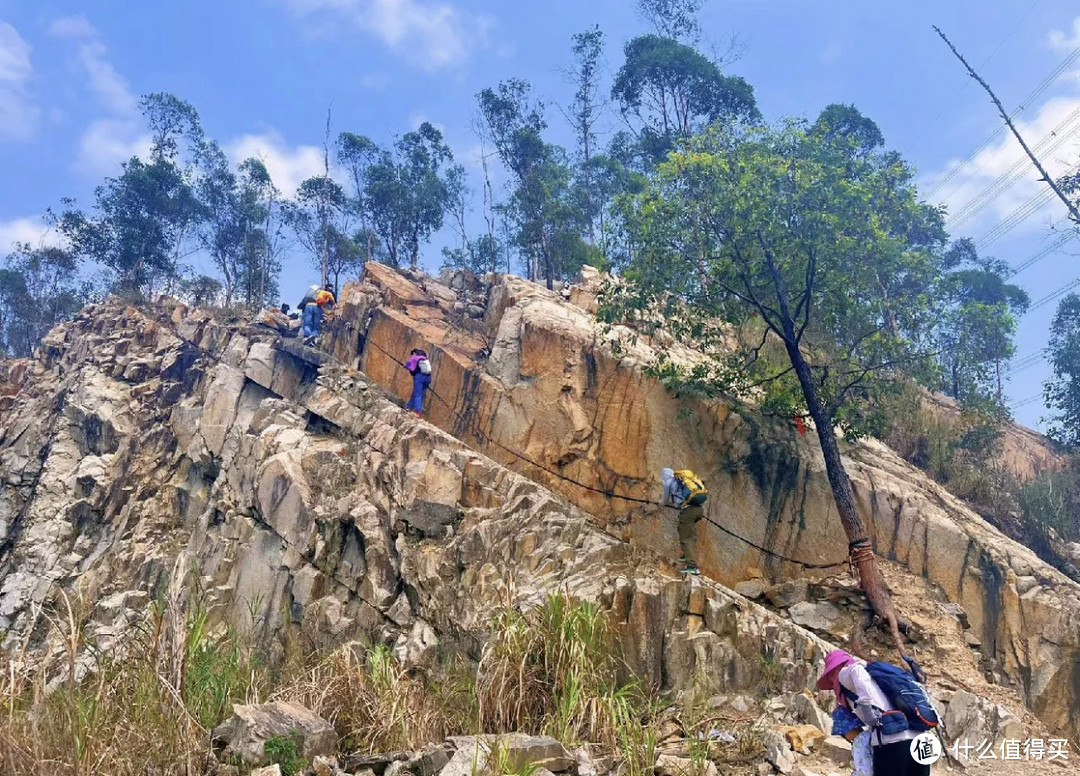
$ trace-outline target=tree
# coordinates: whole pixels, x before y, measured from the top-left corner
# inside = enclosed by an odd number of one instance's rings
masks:
[[[201,176],[195,189],[204,210],[205,217],[200,224],[199,235],[201,245],[207,251],[223,278],[224,301],[226,306],[230,306],[239,277],[246,246],[246,221],[239,195],[237,178],[231,170],[225,154],[214,141],[205,144],[200,153]]]
[[[634,130],[646,156],[655,161],[662,159],[675,145],[678,140],[689,136],[715,121],[752,122],[760,118],[752,86],[740,77],[724,75],[717,64],[693,48],[669,37],[646,35],[632,39],[625,47],[625,62],[616,75],[612,89],[612,98],[619,103],[623,117]]]
[[[676,40],[685,40],[695,44],[700,36],[700,28],[697,17],[706,0],[638,0],[639,12],[654,28],[659,35]]]
[[[587,220],[572,186],[572,177],[563,148],[544,142],[542,132],[548,127],[544,115],[544,103],[531,99],[531,86],[523,80],[513,79],[500,83],[496,89],[485,89],[478,94],[478,102],[486,133],[513,179],[513,190],[504,212],[514,220],[516,245],[526,259],[528,277],[533,280],[539,277],[541,264],[548,288],[553,288],[555,278],[565,276],[570,265],[575,271],[586,254],[580,236]]]
[[[383,150],[377,161],[366,168],[365,200],[372,218],[372,230],[382,238],[392,265],[397,266],[403,258],[408,258],[413,267],[417,267],[420,249],[441,226],[452,192],[450,188],[453,155],[437,128],[425,121],[418,129],[403,136],[395,144],[393,152]]]
[[[324,174],[306,179],[300,185],[293,200],[283,205],[283,219],[309,254],[313,266],[321,272],[321,285],[328,284],[331,272],[331,252],[337,250],[337,242],[346,231],[348,212],[348,200],[342,187],[328,175]]]
[[[713,380],[717,389],[786,400],[787,412],[802,410],[813,420],[835,502],[872,609],[887,620],[898,647],[902,646],[896,615],[878,569],[842,462],[836,425],[855,435],[866,426],[866,408],[875,395],[889,389],[899,368],[916,374],[932,365],[933,353],[921,334],[932,320],[931,289],[940,272],[945,238],[940,211],[919,203],[910,171],[893,153],[866,153],[857,137],[841,132],[830,138],[795,121],[775,129],[714,126],[662,164],[648,190],[628,203],[638,243],[632,272],[650,305],[665,304],[657,314],[684,309],[698,337],[725,336],[704,324],[719,317],[741,326],[753,319],[762,327],[761,340],[744,346]],[[881,294],[882,273],[887,270],[891,297]],[[781,355],[778,362],[763,357],[773,344]]]
[[[862,114],[854,105],[833,103],[823,109],[814,123],[811,132],[820,136],[826,143],[842,138],[850,143],[852,152],[857,155],[868,155],[883,147],[885,140],[880,130],[875,122]]]
[[[123,164],[123,172],[118,178],[109,178],[95,190],[94,214],[90,216],[75,208],[72,200],[64,200],[68,207],[59,218],[58,229],[69,241],[77,255],[102,264],[114,273],[116,288],[124,293],[150,294],[159,282],[176,276],[183,244],[203,215],[203,211],[190,185],[174,162],[163,157],[148,164],[136,157]]]
[[[1053,376],[1044,385],[1045,405],[1055,413],[1049,419],[1049,435],[1056,441],[1074,450],[1080,447],[1080,295],[1071,292],[1061,300],[1051,325],[1048,353]]]
[[[58,247],[33,247],[21,242],[6,260],[6,266],[0,269],[0,353],[18,357],[30,356],[44,336],[57,323],[69,319],[94,297],[92,286],[79,277],[79,259],[72,252]]]
[[[347,132],[339,134],[337,144],[337,160],[348,169],[353,186],[353,196],[350,204],[359,220],[363,236],[366,261],[371,261],[374,256],[377,236],[373,228],[373,217],[371,211],[371,203],[367,191],[370,179],[369,172],[379,159],[381,151],[375,143],[365,136]]]
[[[140,100],[139,107],[151,132],[151,161],[177,161],[181,151],[181,142],[186,142],[189,150],[196,154],[203,142],[203,132],[198,114],[192,105],[169,93],[159,92],[143,96]]]
[[[575,89],[574,101],[565,113],[573,131],[578,145],[577,166],[583,200],[582,205],[586,218],[590,245],[596,245],[596,222],[600,216],[600,204],[594,193],[593,178],[597,139],[596,134],[596,125],[606,106],[600,96],[599,76],[604,44],[603,33],[598,26],[573,36],[572,52],[575,62],[567,74]]]
[[[259,307],[273,304],[278,295],[278,277],[281,269],[280,254],[280,213],[279,194],[263,162],[249,157],[238,166],[239,204],[243,227],[243,239],[237,286],[246,307]]]
[[[1026,312],[1029,302],[1028,294],[1018,286],[1007,283],[1011,268],[1003,262],[978,256],[972,241],[966,238],[956,242],[945,255],[944,269],[951,271],[942,278],[942,294],[945,305],[937,328],[941,362],[944,373],[944,392],[962,402],[992,399],[1000,406],[1002,397],[1002,365],[1015,354],[1013,339],[1018,316]]]
[[[167,283],[176,278],[184,246],[205,214],[192,187],[192,169],[203,135],[197,112],[191,105],[168,93],[155,93],[142,97],[139,105],[151,133],[151,150],[149,163],[134,156],[124,164],[121,176],[106,179],[95,191],[95,215],[90,216],[75,208],[72,200],[65,200],[66,209],[59,218],[58,229],[71,243],[77,255],[103,264],[115,274],[115,286],[123,293],[135,294],[152,293],[158,283]],[[181,158],[182,145],[191,152],[187,161]]]

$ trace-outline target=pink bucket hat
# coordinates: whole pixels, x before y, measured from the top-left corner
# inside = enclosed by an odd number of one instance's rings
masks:
[[[831,650],[826,656],[823,671],[816,684],[817,690],[837,690],[837,672],[845,666],[855,663],[856,659],[849,653],[841,649]]]

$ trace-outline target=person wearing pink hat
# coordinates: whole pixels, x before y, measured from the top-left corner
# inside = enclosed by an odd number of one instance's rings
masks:
[[[909,729],[887,734],[881,730],[882,714],[892,709],[887,696],[871,677],[866,668],[866,663],[845,651],[837,649],[826,654],[824,669],[816,684],[818,690],[833,692],[838,703],[852,710],[871,732],[871,745],[873,753],[873,776],[930,776],[930,766],[918,763],[911,754],[911,740],[917,737],[917,733]]]

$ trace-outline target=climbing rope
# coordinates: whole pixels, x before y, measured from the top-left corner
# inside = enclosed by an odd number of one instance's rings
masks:
[[[644,505],[657,506],[657,502],[636,497],[616,493],[583,483],[550,468],[523,454],[504,445],[479,429],[474,422],[460,412],[429,385],[428,390],[479,439],[534,467],[560,480],[574,485],[582,489],[602,495],[606,497]],[[736,533],[708,516],[703,515],[703,519],[724,533],[770,557],[783,562],[791,563],[810,570],[819,570],[843,567],[850,564],[849,559],[831,563],[810,563],[792,558],[764,547]],[[370,344],[399,366],[405,367],[405,363],[401,361],[370,338],[365,338],[364,344]],[[730,472],[738,470],[739,466],[735,463],[728,463],[722,467],[721,471]],[[679,511],[679,507],[670,505],[659,505]]]
[[[536,468],[560,480],[580,488],[606,497],[649,506],[658,506],[655,501],[616,493],[583,483],[550,468],[531,458],[504,445],[479,429],[474,422],[460,412],[429,385],[428,390],[479,439]],[[792,558],[769,549],[731,530],[704,514],[703,519],[725,534],[757,550],[766,556],[782,562],[790,563],[811,570],[822,570],[849,566],[854,568],[853,556],[837,562],[827,563],[811,563]],[[217,364],[226,363],[214,353],[182,336],[172,324],[159,318],[158,323],[166,328],[182,342],[195,349]],[[370,338],[364,337],[362,347],[370,344],[395,363],[404,368],[405,364]],[[386,457],[390,455],[363,437],[355,438],[370,449]],[[348,369],[347,365],[326,351],[320,351],[338,365]],[[732,472],[738,470],[738,463],[729,463],[722,467],[721,471]],[[679,507],[670,505],[659,506],[679,511]]]

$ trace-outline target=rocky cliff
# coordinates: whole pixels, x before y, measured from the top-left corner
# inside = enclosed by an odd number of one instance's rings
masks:
[[[424,346],[433,358],[435,397],[428,399],[430,421],[553,490],[609,526],[624,526],[637,546],[675,546],[672,520],[636,503],[604,495],[656,498],[662,466],[693,468],[710,486],[709,516],[738,535],[779,554],[811,563],[842,561],[847,543],[834,509],[821,458],[812,435],[800,436],[792,424],[770,421],[748,407],[674,396],[644,370],[660,349],[689,362],[698,355],[663,334],[653,341],[621,327],[603,328],[594,320],[599,279],[593,275],[557,294],[511,276],[480,282],[459,274],[444,284],[370,265],[362,282],[346,287],[331,346],[337,359],[356,362],[368,376],[400,397],[408,395],[409,377],[394,360]],[[1069,711],[1080,705],[1080,587],[1007,537],[881,444],[870,441],[848,446],[846,460],[860,508],[879,553],[932,583],[950,600],[963,606],[981,643],[986,674],[995,681],[1015,686],[1042,717],[1059,729],[1077,729]],[[701,568],[712,578],[730,586],[761,573],[773,580],[807,573],[802,568],[782,562],[704,522],[699,533]]]
[[[48,335],[38,359],[19,368],[0,415],[0,636],[4,649],[48,656],[48,616],[60,592],[84,604],[93,639],[102,649],[118,641],[178,569],[193,569],[217,617],[245,625],[270,653],[343,643],[362,636],[391,644],[406,663],[429,660],[446,644],[476,653],[496,606],[529,601],[558,588],[600,603],[610,614],[632,669],[659,688],[680,689],[701,669],[720,674],[731,691],[753,688],[762,655],[782,663],[785,690],[804,689],[827,644],[793,619],[829,635],[813,618],[780,616],[723,586],[814,576],[704,523],[699,534],[705,578],[682,580],[662,562],[674,551],[674,522],[654,509],[607,495],[655,499],[661,466],[693,467],[710,483],[710,518],[755,544],[810,564],[843,560],[845,545],[813,441],[744,407],[673,397],[643,370],[659,347],[695,359],[679,342],[635,339],[629,331],[601,329],[594,320],[595,283],[585,282],[556,295],[519,279],[451,277],[446,284],[369,264],[363,281],[346,287],[322,354],[264,327],[219,326],[207,313],[178,306],[141,311],[115,302],[89,308]],[[922,577],[924,597],[938,596],[963,606],[990,680],[1012,687],[1054,729],[1076,733],[1080,700],[1078,586],[996,531],[881,445],[850,445],[847,464],[880,553],[897,562],[895,573]],[[425,421],[402,412],[393,398],[408,395],[408,377],[396,361],[419,345],[432,354],[435,392]]]

